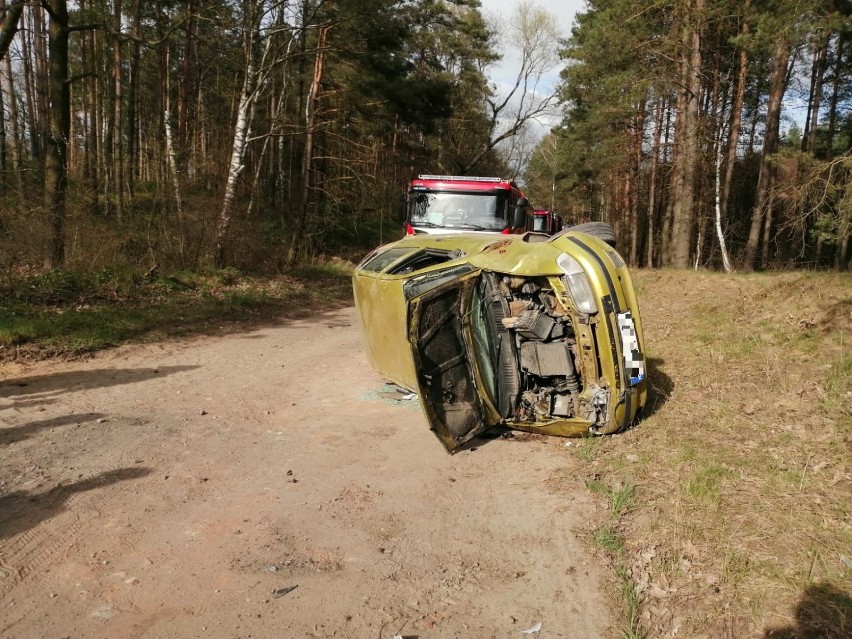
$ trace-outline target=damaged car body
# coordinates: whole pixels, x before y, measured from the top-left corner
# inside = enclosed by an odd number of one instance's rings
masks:
[[[354,295],[369,359],[376,370],[393,383],[417,393],[430,426],[450,453],[490,427],[498,426],[564,437],[616,433],[630,425],[644,406],[647,394],[642,327],[633,286],[625,263],[616,250],[596,237],[569,229],[551,237],[533,233],[512,236],[463,234],[439,236],[415,235],[379,248],[361,262],[353,274]]]

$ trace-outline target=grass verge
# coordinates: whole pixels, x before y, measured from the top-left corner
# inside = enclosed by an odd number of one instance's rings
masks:
[[[852,325],[852,275],[811,273],[744,275],[665,271],[635,272],[648,351],[651,394],[642,423],[622,435],[586,441],[570,449],[582,463],[588,488],[608,496],[611,514],[593,536],[593,543],[611,557],[623,600],[622,636],[662,637],[792,639],[810,637],[837,639],[852,637]],[[631,507],[617,507],[620,498],[612,486],[632,486]]]
[[[628,516],[636,506],[637,498],[635,486],[631,483],[608,483],[602,480],[599,474],[594,474],[584,481],[586,487],[590,492],[606,499],[607,505],[606,512],[589,537],[591,544],[605,556],[617,581],[616,588],[620,611],[618,624],[619,638],[624,639],[644,639],[646,635],[641,623],[643,598],[634,578],[630,564],[630,555],[625,544],[625,528]],[[580,459],[594,467],[597,453],[597,439],[585,439],[574,448]]]
[[[130,271],[105,270],[97,273],[55,272],[10,282],[2,293],[4,302],[0,310],[0,360],[38,358],[52,356],[75,356],[119,344],[220,331],[230,325],[271,321],[282,316],[328,310],[351,300],[351,267],[341,262],[301,268],[283,276],[267,277],[244,274],[231,269],[176,273],[165,276],[149,277]]]

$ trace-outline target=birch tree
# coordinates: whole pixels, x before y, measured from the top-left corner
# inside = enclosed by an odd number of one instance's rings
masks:
[[[245,168],[243,162],[254,117],[254,110],[262,84],[259,80],[270,51],[273,40],[270,34],[262,34],[262,22],[266,16],[265,2],[261,0],[252,0],[245,3],[244,31],[243,35],[245,62],[245,71],[237,108],[230,162],[228,166],[225,190],[219,215],[217,232],[213,252],[213,263],[217,266],[223,265],[225,257],[225,243],[230,227],[233,214],[238,179]],[[261,55],[260,48],[262,44],[264,48]]]

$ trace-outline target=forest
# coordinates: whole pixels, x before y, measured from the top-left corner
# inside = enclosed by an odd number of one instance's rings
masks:
[[[141,273],[223,267],[274,273],[329,255],[353,258],[401,233],[396,213],[408,180],[419,173],[502,176],[518,180],[536,207],[556,210],[567,222],[608,221],[617,229],[620,251],[632,265],[737,270],[807,268],[849,270],[852,211],[852,5],[846,0],[589,0],[572,25],[564,25],[532,2],[519,1],[512,16],[489,17],[477,0],[0,0],[0,267],[6,277],[61,270],[133,269]],[[511,49],[517,52],[512,84],[497,87],[488,70]],[[552,89],[543,78],[553,69],[561,75]],[[544,123],[550,131],[538,140],[533,132]]]

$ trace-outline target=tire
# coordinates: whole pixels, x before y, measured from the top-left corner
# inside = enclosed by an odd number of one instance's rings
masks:
[[[603,241],[613,247],[616,245],[616,238],[615,233],[611,225],[605,222],[587,222],[574,225],[568,228],[568,230],[582,232],[597,238]]]

